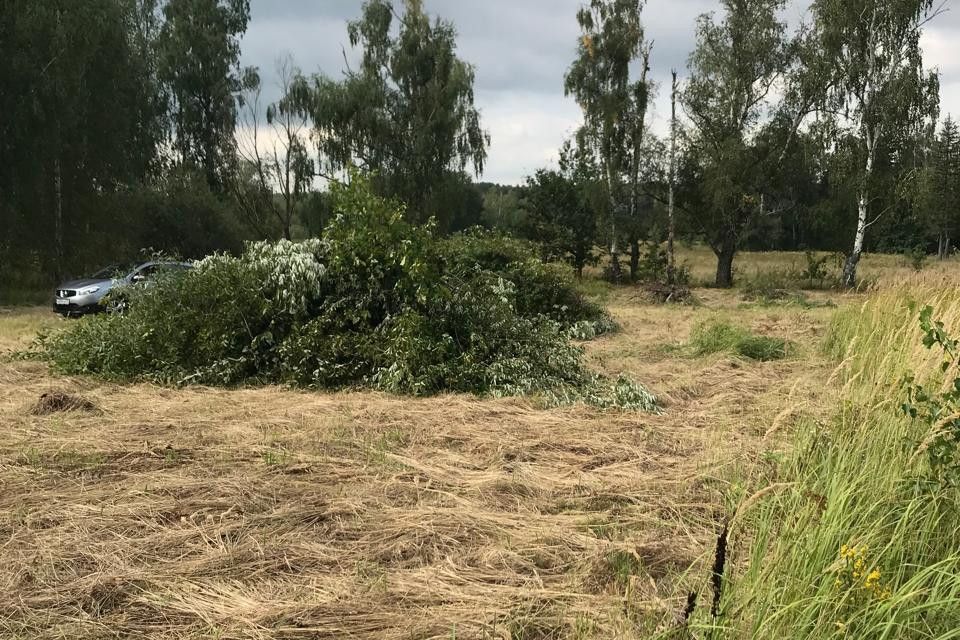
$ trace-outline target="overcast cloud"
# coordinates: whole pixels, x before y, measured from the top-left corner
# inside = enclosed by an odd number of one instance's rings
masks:
[[[563,94],[563,76],[575,53],[578,31],[575,15],[582,0],[424,0],[427,11],[454,22],[458,30],[458,55],[476,67],[476,102],[482,113],[482,122],[493,138],[483,180],[516,184],[538,168],[555,163],[557,149],[581,122],[579,107]],[[260,67],[267,99],[275,98],[275,60],[289,53],[304,73],[321,72],[333,78],[339,77],[344,67],[344,54],[350,62],[356,59],[346,36],[346,22],[359,16],[363,0],[251,0],[251,22],[242,44],[242,64]],[[687,56],[693,47],[696,16],[719,8],[717,0],[648,0],[642,14],[647,38],[654,41],[650,72],[660,88],[651,113],[651,124],[656,132],[665,131],[669,108],[669,72],[674,67],[684,76]],[[956,9],[939,16],[926,30],[923,40],[925,64],[941,71],[941,112],[960,114],[960,15]],[[790,24],[797,24],[805,15],[806,2],[796,0],[785,13]]]

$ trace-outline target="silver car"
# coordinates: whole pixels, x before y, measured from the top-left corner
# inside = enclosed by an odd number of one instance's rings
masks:
[[[72,280],[60,284],[54,294],[53,310],[64,316],[76,316],[108,310],[104,298],[110,291],[119,287],[141,283],[147,284],[159,273],[190,269],[193,265],[185,262],[163,261],[151,261],[134,265],[114,265],[101,270],[87,278]]]

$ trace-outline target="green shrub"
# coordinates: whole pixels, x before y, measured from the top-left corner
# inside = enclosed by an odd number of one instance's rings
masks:
[[[597,391],[608,383],[585,369],[581,349],[567,340],[572,334],[585,339],[612,327],[603,309],[587,301],[574,286],[568,270],[491,250],[492,239],[476,237],[438,243],[430,226],[414,227],[404,221],[399,206],[372,195],[365,181],[357,176],[351,186],[332,189],[335,216],[321,240],[249,244],[241,256],[214,255],[200,261],[192,271],[162,279],[150,288],[130,288],[128,312],[85,319],[47,340],[42,351],[60,371],[72,374],[92,374],[115,380],[146,380],[169,384],[210,384],[285,383],[318,388],[369,387],[402,394],[423,395],[447,391],[497,395],[550,394],[602,406],[655,408],[655,399],[637,384],[629,394],[619,380],[606,395]]]
[[[714,321],[699,324],[693,328],[689,344],[693,354],[698,356],[724,352],[732,353],[752,360],[763,361],[779,360],[787,356],[791,346],[787,341],[779,338],[755,335],[743,328],[724,321]]]
[[[776,270],[758,271],[752,276],[745,277],[740,280],[740,287],[742,295],[749,300],[766,302],[783,300],[789,297],[792,289],[798,288],[798,282],[795,274],[788,270]]]
[[[805,254],[806,265],[805,269],[800,272],[800,278],[808,282],[811,289],[815,285],[819,288],[824,288],[825,282],[832,275],[827,265],[832,256],[828,254],[818,257],[814,252],[807,250]]]
[[[752,275],[743,277],[738,281],[743,296],[748,300],[762,302],[773,302],[792,299],[798,290],[822,290],[838,284],[838,276],[827,264],[835,256],[828,254],[818,257],[814,252],[806,251],[804,255],[806,264],[803,268],[792,267],[780,269],[758,270]]]
[[[914,271],[919,272],[923,270],[928,256],[924,247],[920,246],[917,246],[904,252],[904,258],[906,262]]]

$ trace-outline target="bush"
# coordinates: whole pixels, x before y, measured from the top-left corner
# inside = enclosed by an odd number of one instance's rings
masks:
[[[927,259],[927,254],[925,248],[921,246],[917,246],[904,252],[904,260],[914,271],[919,272],[923,270]]]
[[[194,270],[159,280],[154,287],[128,290],[129,310],[123,315],[102,315],[80,321],[43,344],[44,355],[62,372],[93,374],[116,380],[147,380],[170,384],[205,384],[284,383],[323,388],[370,387],[396,393],[420,395],[449,391],[497,395],[553,393],[603,406],[655,406],[651,395],[639,387],[626,394],[618,381],[611,396],[596,392],[606,382],[585,369],[581,349],[568,342],[570,332],[589,333],[582,323],[610,323],[602,309],[584,300],[565,270],[509,252],[511,243],[480,237],[438,242],[430,227],[414,227],[403,221],[401,207],[372,195],[365,181],[357,177],[351,187],[334,187],[332,195],[336,215],[321,240],[250,244],[240,257],[218,254],[200,261]]]
[[[788,355],[791,345],[783,339],[752,334],[743,328],[721,320],[695,325],[688,345],[696,356],[725,352],[729,352],[752,360],[767,361],[783,359]]]
[[[800,278],[808,283],[809,288],[824,288],[826,280],[831,277],[831,273],[827,265],[831,258],[831,254],[826,254],[818,258],[814,252],[807,250],[805,253],[806,267],[800,273]]]

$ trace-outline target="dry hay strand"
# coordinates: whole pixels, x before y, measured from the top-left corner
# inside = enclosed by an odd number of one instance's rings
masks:
[[[76,411],[81,412],[101,413],[99,407],[91,401],[81,396],[72,395],[62,391],[51,391],[42,394],[30,410],[31,415],[40,416],[50,415],[56,413]]]

